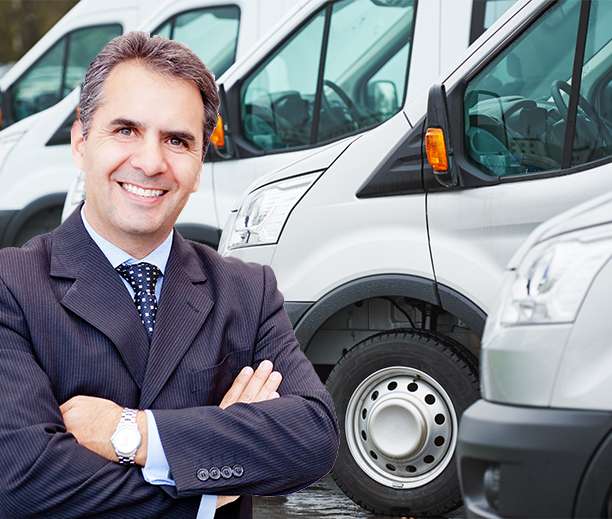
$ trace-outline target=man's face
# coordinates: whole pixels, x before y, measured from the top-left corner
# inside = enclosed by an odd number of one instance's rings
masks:
[[[72,130],[72,146],[74,159],[85,174],[86,216],[94,228],[106,238],[122,247],[147,244],[154,248],[168,235],[191,193],[197,190],[201,167],[204,109],[199,89],[191,82],[162,75],[135,61],[129,61],[116,66],[104,82],[102,101],[93,115],[87,138],[83,140],[80,123],[75,123]]]

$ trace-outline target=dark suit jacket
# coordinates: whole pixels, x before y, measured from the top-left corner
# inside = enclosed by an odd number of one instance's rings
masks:
[[[162,287],[155,331],[150,345],[134,304],[121,279],[87,233],[77,210],[64,224],[51,233],[34,238],[25,247],[0,250],[0,494],[0,517],[78,517],[91,514],[101,517],[139,518],[195,518],[201,494],[247,495],[292,493],[317,480],[331,469],[337,452],[338,431],[332,401],[297,343],[270,268],[223,258],[207,247],[186,241],[176,232]],[[152,409],[176,487],[152,486],[144,481],[140,469],[111,463],[81,446],[66,432],[58,405],[78,394],[102,397],[131,408]],[[284,377],[279,390],[281,399],[254,404],[236,404],[223,411],[217,406],[241,368],[269,358]],[[217,518],[251,517],[251,498],[244,497],[218,511]],[[241,466],[228,478],[203,478],[201,469]]]

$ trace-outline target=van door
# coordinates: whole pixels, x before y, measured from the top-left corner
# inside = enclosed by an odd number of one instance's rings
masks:
[[[307,156],[323,145],[374,127],[398,112],[403,104],[406,88],[408,59],[410,54],[417,1],[390,2],[385,0],[339,0],[326,3],[309,17],[279,45],[227,92],[227,109],[231,135],[230,160],[218,160],[213,165],[216,205],[221,225],[236,206],[243,192],[256,178]],[[201,190],[189,202],[187,208],[199,205]]]
[[[612,188],[610,161],[612,154],[611,82],[612,77],[612,3],[606,0],[560,0],[549,3],[515,32],[512,40],[499,45],[496,53],[479,65],[449,91],[448,98],[454,166],[458,173],[459,185],[447,189],[437,183],[430,170],[425,172],[431,247],[435,273],[443,297],[448,287],[458,291],[486,311],[490,309],[499,289],[502,271],[512,254],[535,226],[556,214]]]

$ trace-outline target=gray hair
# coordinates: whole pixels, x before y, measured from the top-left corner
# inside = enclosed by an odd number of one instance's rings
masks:
[[[214,76],[197,56],[186,45],[158,36],[151,36],[144,32],[133,31],[117,37],[110,41],[95,58],[88,68],[81,87],[79,106],[79,117],[82,127],[83,136],[87,137],[93,115],[102,100],[102,91],[104,82],[114,67],[123,62],[136,59],[160,74],[193,82],[199,89],[204,105],[203,140],[202,161],[206,153],[211,135],[216,125],[219,105],[219,96]]]

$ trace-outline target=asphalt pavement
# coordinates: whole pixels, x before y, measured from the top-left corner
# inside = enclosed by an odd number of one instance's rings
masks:
[[[287,496],[271,497],[254,497],[254,519],[314,519],[318,518],[333,519],[381,519],[388,516],[382,516],[371,514],[355,504],[340,491],[331,477],[328,476],[304,490]],[[448,519],[464,519],[463,510],[460,509],[452,514]]]

